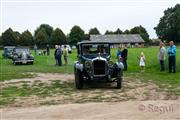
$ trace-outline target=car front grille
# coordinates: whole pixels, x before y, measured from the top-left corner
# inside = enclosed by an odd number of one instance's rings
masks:
[[[105,75],[106,67],[105,61],[100,60],[96,60],[93,62],[94,74],[95,75]]]

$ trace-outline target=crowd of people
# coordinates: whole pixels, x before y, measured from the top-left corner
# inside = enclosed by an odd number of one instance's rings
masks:
[[[42,51],[38,51],[38,48],[36,44],[34,46],[34,51],[35,55],[44,55],[45,57],[46,53],[48,57],[50,54],[50,48],[49,44],[46,45],[46,49],[45,47]]]
[[[168,67],[169,73],[176,73],[176,46],[175,46],[173,41],[171,41],[169,42],[169,46],[166,50],[165,45],[162,41],[159,45],[158,58],[160,66],[160,71],[165,71],[165,67],[166,53],[168,57]],[[68,51],[65,44],[63,50],[60,45],[55,45],[55,50],[54,54],[55,60],[56,61],[55,64],[57,66],[62,66],[62,55],[64,59],[64,65],[67,65],[68,63]],[[118,61],[123,63],[124,67],[124,71],[127,71],[128,67],[127,63],[128,53],[127,45],[126,44],[123,46],[123,50],[121,50],[121,47],[118,47],[118,51],[117,52],[116,57]],[[144,72],[145,68],[145,53],[141,51],[139,59],[139,64],[141,72]],[[50,55],[50,48],[48,44],[46,47],[47,48],[42,50],[42,54],[45,55],[45,54]],[[34,47],[35,55],[37,54],[41,55],[38,52],[36,44]]]
[[[168,57],[168,67],[169,73],[176,73],[176,46],[175,46],[173,41],[171,41],[169,42],[169,46],[166,51],[165,44],[162,42],[160,42],[159,47],[158,55],[158,59],[160,64],[160,71],[165,71],[165,65],[166,53]],[[118,50],[116,56],[117,59],[124,64],[124,69],[126,72],[127,68],[127,58],[128,54],[127,45],[124,45],[124,47],[122,51],[121,52],[121,47],[118,47]],[[144,72],[145,68],[145,56],[144,52],[142,52],[140,53],[139,62],[139,67],[140,65],[141,72]]]
[[[123,47],[123,49],[121,52],[121,47],[118,47],[118,51],[117,52],[116,57],[118,61],[123,63],[124,67],[124,71],[127,71],[128,66],[127,65],[127,61],[128,51],[126,43]]]
[[[62,55],[64,59],[64,65],[67,65],[68,63],[68,51],[66,46],[65,44],[63,50],[60,45],[55,45],[54,57],[55,59],[55,66],[62,66]],[[48,44],[45,49],[42,49],[42,51],[38,51],[38,49],[37,45],[34,45],[34,51],[35,55],[45,55],[49,56],[50,54],[50,47]]]
[[[176,73],[176,46],[175,46],[173,41],[170,41],[169,43],[169,47],[167,48],[168,62],[168,67],[169,73]],[[162,42],[160,42],[159,48],[158,59],[159,57],[161,71],[165,71],[165,62],[166,54],[166,50],[164,46],[164,43]]]
[[[63,49],[62,49],[60,45],[55,45],[55,50],[54,55],[56,63],[55,65],[58,66],[62,66],[62,56],[63,54],[65,65],[69,64],[68,63],[68,59],[67,61],[68,54],[68,51],[66,47],[66,44]]]

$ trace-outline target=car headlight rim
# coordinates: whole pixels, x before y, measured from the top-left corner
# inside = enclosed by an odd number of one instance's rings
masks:
[[[85,61],[85,67],[87,68],[91,68],[92,62],[93,61]]]
[[[109,65],[111,68],[114,64],[114,62],[113,61],[109,61]]]

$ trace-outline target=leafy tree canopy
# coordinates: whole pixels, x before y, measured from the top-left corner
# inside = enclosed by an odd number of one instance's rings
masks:
[[[128,30],[126,30],[122,33],[125,34],[130,34],[130,31]]]
[[[52,32],[51,37],[51,45],[60,45],[68,43],[67,42],[66,36],[65,35],[61,29],[57,28]]]
[[[119,28],[113,33],[116,34],[123,34],[123,33]]]
[[[53,27],[47,24],[41,24],[35,31],[35,35],[42,29],[44,29],[48,37],[50,37],[53,31]]]
[[[93,29],[92,27],[89,31],[89,35],[99,35],[100,34],[99,30],[95,27]]]
[[[32,32],[30,32],[28,30],[24,31],[21,35],[20,34],[19,45],[26,46],[32,46],[34,44],[33,41],[33,37],[31,33]]]
[[[18,39],[19,39],[17,33],[16,33],[10,28],[9,28],[3,33],[2,34],[1,38],[2,40],[2,44],[5,46],[13,46],[17,45]]]
[[[105,35],[115,34],[114,33],[113,31],[106,30]]]
[[[130,32],[132,34],[140,34],[140,35],[144,40],[145,42],[149,42],[150,41],[149,36],[149,34],[148,34],[146,29],[140,25],[141,26],[137,26],[131,29]]]
[[[42,28],[39,32],[38,30],[38,32],[35,36],[35,44],[39,47],[45,47],[48,43],[49,45],[48,40],[48,36],[45,30],[45,29]]]
[[[172,40],[176,42],[180,42],[180,4],[179,4],[175,5],[175,6],[164,11],[164,15],[160,18],[158,25],[154,28],[156,31],[157,36],[161,39],[163,40],[170,41]]]
[[[69,35],[70,44],[72,45],[76,45],[77,43],[78,42],[79,42],[83,40],[85,35],[84,30],[83,30],[78,26],[76,25],[73,27],[72,28]]]

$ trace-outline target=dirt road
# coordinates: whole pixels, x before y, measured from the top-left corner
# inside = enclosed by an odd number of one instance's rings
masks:
[[[131,119],[145,120],[152,119],[163,120],[161,119],[171,120],[180,119],[180,101],[175,100],[175,101],[132,101],[108,103],[96,103],[74,104],[55,105],[47,106],[35,107],[21,108],[17,108],[5,109],[1,111],[1,119],[4,120],[50,120],[71,119],[99,119]]]
[[[53,74],[49,73],[45,74],[41,73],[36,73],[34,78],[14,79],[15,80],[5,81],[0,83],[2,89],[7,87],[14,86],[22,87],[25,81],[31,88],[36,83],[45,83],[50,86],[54,80],[58,81],[70,82],[70,86],[66,86],[66,84],[61,84],[64,85],[64,89],[59,90],[65,90],[65,92],[55,93],[52,95],[44,97],[36,96],[28,96],[25,98],[21,97],[17,97],[14,102],[0,109],[0,120],[44,120],[79,119],[109,119],[136,119],[140,120],[155,119],[160,120],[164,119],[169,120],[180,119],[180,95],[167,92],[160,90],[159,86],[150,81],[143,82],[143,81],[136,79],[124,78],[123,83],[123,89],[113,89],[114,84],[109,84],[106,86],[96,86],[93,88],[85,88],[84,90],[78,91],[75,89],[73,87],[74,76],[70,74]],[[68,89],[68,94],[66,93]]]

